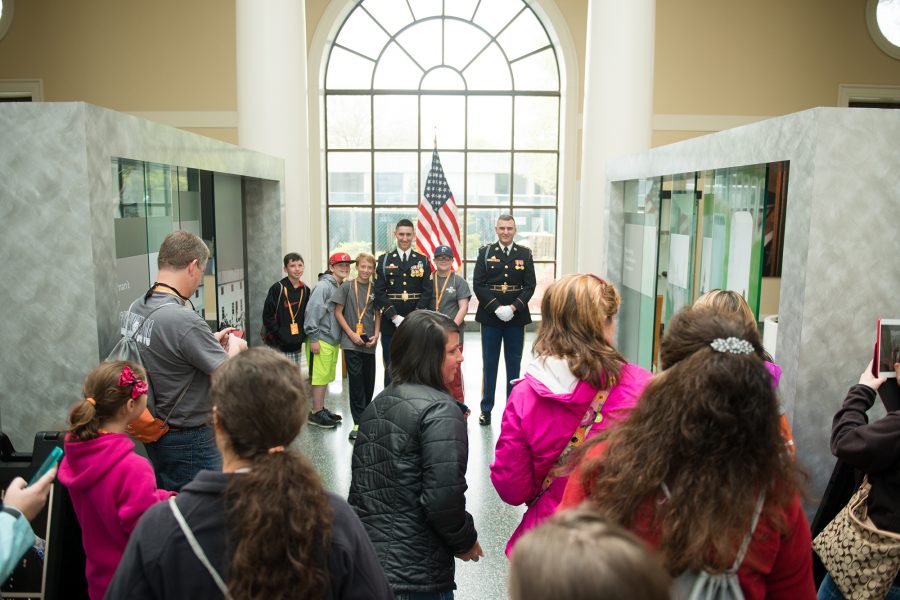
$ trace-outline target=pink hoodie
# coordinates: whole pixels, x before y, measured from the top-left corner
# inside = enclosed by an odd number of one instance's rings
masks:
[[[503,501],[513,506],[531,501],[541,489],[544,477],[554,465],[596,395],[597,389],[572,375],[565,360],[553,357],[538,357],[528,368],[524,377],[514,386],[504,411],[500,435],[496,444],[494,461],[490,468],[492,483]],[[604,419],[593,426],[588,434],[587,439],[627,416],[651,376],[649,372],[636,365],[624,364],[618,382],[612,389],[601,411]],[[568,477],[558,477],[536,503],[529,507],[522,521],[507,544],[506,553],[510,555],[514,543],[522,534],[553,514],[562,497]]]
[[[65,454],[59,469],[58,478],[68,489],[81,528],[86,558],[86,574],[91,600],[101,600],[119,563],[131,532],[146,509],[175,493],[157,489],[154,472],[149,461],[133,452],[134,444],[125,434],[108,433],[88,441],[72,441],[71,436],[67,437],[64,448]]]

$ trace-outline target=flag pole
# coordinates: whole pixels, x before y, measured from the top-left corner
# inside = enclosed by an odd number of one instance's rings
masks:
[[[434,126],[434,147],[435,151],[437,149],[436,132],[436,126]]]

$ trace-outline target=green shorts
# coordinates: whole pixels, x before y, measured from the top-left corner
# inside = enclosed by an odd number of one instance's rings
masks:
[[[340,349],[339,345],[333,345],[320,340],[319,342],[320,350],[319,354],[310,356],[308,353],[307,357],[309,362],[312,366],[311,385],[327,385],[335,380],[336,370]],[[306,346],[309,353],[309,342]]]

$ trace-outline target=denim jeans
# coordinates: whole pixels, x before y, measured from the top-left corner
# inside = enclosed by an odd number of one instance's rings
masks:
[[[817,600],[845,600],[845,598],[837,586],[830,574],[826,574],[818,591]],[[900,586],[894,585],[890,589],[884,600],[900,600]]]
[[[211,427],[205,426],[181,430],[171,430],[155,443],[145,444],[145,448],[154,468],[159,488],[172,491],[180,491],[183,486],[190,482],[200,470],[222,471],[222,458],[216,446],[214,433]]]
[[[451,589],[450,591],[438,592],[412,593],[399,593],[395,595],[395,600],[453,600],[454,596],[454,592]]]
[[[494,405],[498,368],[502,342],[506,368],[506,399],[511,392],[512,386],[509,382],[519,377],[524,341],[525,326],[494,327],[482,324],[481,335],[483,362],[483,387],[480,411],[490,413]]]

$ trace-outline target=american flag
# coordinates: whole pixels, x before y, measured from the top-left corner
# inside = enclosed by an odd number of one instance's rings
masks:
[[[454,256],[453,269],[458,270],[462,264],[460,250],[460,238],[456,204],[445,177],[436,148],[434,148],[430,172],[427,177],[423,198],[419,205],[418,212],[419,216],[416,237],[416,245],[432,259],[435,248],[440,245],[449,245],[453,251]]]

